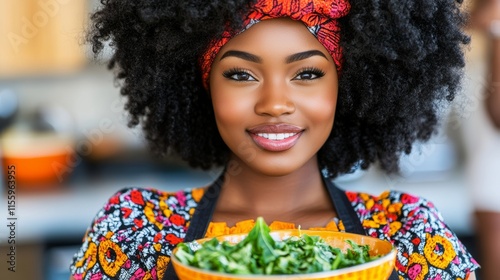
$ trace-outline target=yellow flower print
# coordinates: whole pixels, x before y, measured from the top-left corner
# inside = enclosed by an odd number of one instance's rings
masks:
[[[191,193],[192,196],[195,201],[195,202],[199,202],[201,199],[205,191],[205,189],[201,188],[196,188],[198,189],[193,189]]]
[[[414,253],[410,255],[406,273],[407,273],[410,279],[415,280],[424,280],[428,272],[428,267],[427,262],[424,256],[421,255],[416,253]]]
[[[375,203],[373,199],[368,199],[370,200],[367,200],[365,204],[367,210],[368,208],[368,210],[371,209],[374,205]]]
[[[372,220],[363,220],[363,227],[368,228],[378,228],[381,226],[378,223]]]
[[[163,213],[167,218],[171,216],[172,214],[172,209],[171,211],[165,201],[166,200],[161,200],[159,204],[160,208],[163,212]]]
[[[359,197],[364,201],[366,201],[370,199],[370,195],[369,195],[365,193],[359,193]]]
[[[155,216],[155,215],[152,208],[150,207],[145,207],[144,209],[144,213],[146,217],[150,223],[154,223],[156,221]]]
[[[390,200],[388,199],[382,199],[382,207],[385,209],[387,209],[390,204]]]
[[[163,200],[167,198],[168,198],[169,194],[168,192],[164,192],[160,191],[159,193],[158,191],[159,197],[158,196],[159,200]]]
[[[391,222],[389,226],[390,226],[390,236],[392,236],[402,227],[402,223],[398,221],[393,221],[395,222]]]
[[[387,209],[388,212],[391,213],[400,214],[401,212],[402,207],[402,203],[400,202],[396,202],[398,203],[394,203],[390,205],[389,206]]]
[[[384,212],[380,212],[375,214],[372,216],[372,220],[381,225],[383,225],[387,224],[387,220]]]
[[[122,251],[120,247],[115,243],[110,240],[103,240],[98,247],[98,256],[99,262],[102,268],[106,275],[110,277],[115,277],[117,273],[123,265],[128,259],[126,255]]]
[[[155,250],[155,251],[159,252],[160,251],[162,246],[160,245],[162,244],[157,243],[153,245],[153,246]]]
[[[389,191],[384,191],[384,192],[380,194],[379,199],[385,199],[389,197],[390,193]]]
[[[154,224],[160,230],[162,230],[164,225],[156,220],[156,216],[154,211],[153,209],[154,205],[151,203],[149,201],[144,209],[144,213],[150,223]]]
[[[451,242],[445,238],[439,235],[431,236],[430,234],[426,234],[426,243],[424,248],[424,252],[425,256],[431,265],[444,270],[455,257],[456,253]]]
[[[84,254],[83,258],[79,260],[79,261],[75,263],[75,267],[77,267],[77,268],[81,267],[87,262],[86,270],[90,270],[95,264],[97,260],[97,247],[95,243],[94,242],[90,242],[87,249]]]
[[[168,256],[160,255],[157,260],[156,267],[157,265],[156,269],[157,279],[162,279],[164,278],[164,274],[167,266],[170,261],[170,259]]]

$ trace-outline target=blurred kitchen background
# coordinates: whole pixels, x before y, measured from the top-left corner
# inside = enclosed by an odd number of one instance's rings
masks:
[[[88,16],[98,3],[93,0],[1,0],[0,5],[0,155],[2,159],[0,176],[2,196],[0,214],[0,279],[69,279],[69,263],[93,217],[113,193],[127,186],[148,186],[169,190],[205,185],[217,177],[217,171],[207,172],[188,169],[185,164],[174,158],[159,160],[150,155],[138,128],[127,128],[127,117],[123,110],[123,99],[111,72],[105,69],[111,50],[97,60],[92,59],[89,48],[82,44]],[[466,171],[468,155],[467,145],[475,146],[466,136],[468,127],[476,127],[481,121],[483,96],[476,85],[483,83],[481,56],[471,47],[469,57],[475,64],[467,69],[474,72],[465,79],[464,93],[449,110],[442,113],[445,119],[438,135],[425,145],[416,145],[413,154],[402,158],[402,174],[398,176],[385,176],[376,166],[365,172],[359,172],[339,178],[337,182],[342,188],[377,193],[389,188],[401,190],[426,197],[435,203],[449,225],[461,238],[474,255],[478,258],[473,223],[473,207]],[[10,232],[7,226],[7,167],[16,165],[15,232],[16,250],[16,273],[8,272],[8,237]]]

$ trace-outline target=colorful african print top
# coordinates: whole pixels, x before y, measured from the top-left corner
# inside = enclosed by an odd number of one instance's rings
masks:
[[[201,188],[170,193],[152,189],[130,188],[114,194],[98,213],[84,237],[82,247],[75,255],[70,269],[74,279],[162,279],[172,250],[184,237],[195,209],[203,194],[205,189]],[[392,242],[398,250],[396,266],[400,279],[465,279],[471,271],[476,270],[479,266],[453,232],[446,226],[441,216],[432,203],[422,198],[391,190],[375,197],[364,193],[346,192],[351,203],[368,235]],[[229,227],[224,223],[210,223],[206,233],[207,237],[230,233],[248,232],[253,227],[253,220],[239,222],[233,227]],[[342,221],[334,220],[321,229],[328,230],[344,230]],[[295,228],[294,224],[276,221],[269,226],[273,229]]]

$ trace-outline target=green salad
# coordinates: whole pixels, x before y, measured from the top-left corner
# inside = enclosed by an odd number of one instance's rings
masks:
[[[225,241],[221,242],[214,238],[200,245],[196,242],[180,243],[175,256],[181,263],[202,269],[218,272],[234,274],[256,274],[265,275],[288,274],[299,274],[328,271],[352,266],[368,262],[380,256],[369,256],[369,245],[359,245],[349,240],[345,241],[351,246],[345,252],[331,246],[318,236],[310,236],[302,233],[300,237],[294,236],[282,241],[276,241],[271,237],[269,227],[260,216],[246,238],[236,244],[231,244]]]

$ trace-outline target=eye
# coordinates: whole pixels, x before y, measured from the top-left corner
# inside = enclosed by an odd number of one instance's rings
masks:
[[[226,78],[237,81],[256,81],[256,80],[247,70],[241,69],[231,69],[223,72],[223,76]]]
[[[293,80],[312,80],[320,78],[324,76],[326,74],[321,69],[315,68],[308,68],[304,69],[301,69],[296,75]]]

